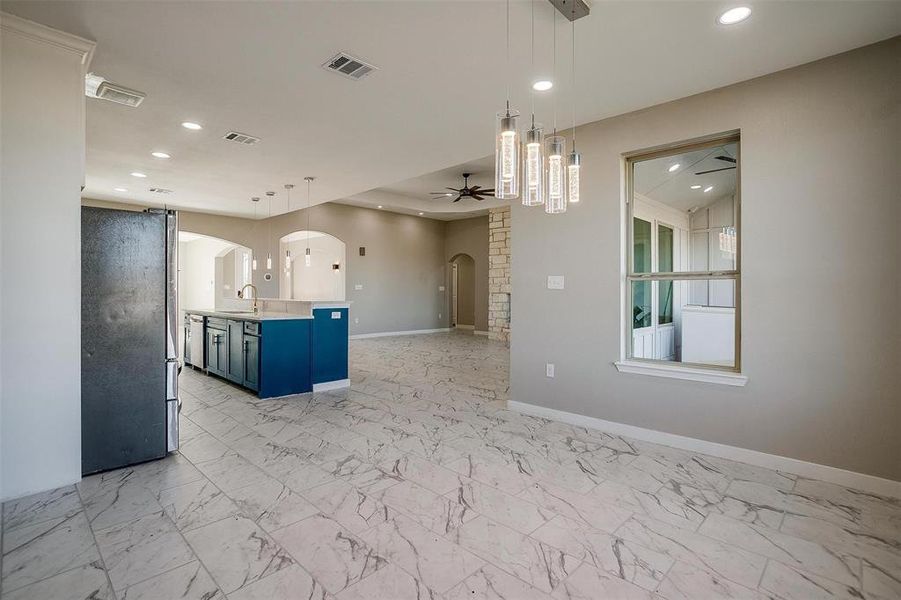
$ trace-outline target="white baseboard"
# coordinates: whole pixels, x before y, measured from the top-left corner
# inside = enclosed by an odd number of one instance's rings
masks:
[[[489,332],[488,331],[474,330],[474,335],[488,336]]]
[[[469,330],[474,330],[474,325],[458,324],[456,324],[455,327],[456,329]]]
[[[451,331],[451,328],[439,328],[435,329],[409,330],[404,331],[384,332],[350,335],[348,339],[360,339],[395,336],[425,334],[445,332]]]
[[[508,408],[524,414],[541,417],[581,427],[585,427],[640,440],[777,470],[808,478],[815,479],[886,496],[901,498],[901,482],[791,458],[639,427],[515,401],[508,401]]]
[[[337,380],[313,384],[313,392],[318,392],[346,388],[350,387],[350,379],[343,379],[341,380]]]

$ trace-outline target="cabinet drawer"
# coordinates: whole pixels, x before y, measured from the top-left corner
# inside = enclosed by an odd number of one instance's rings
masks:
[[[244,333],[251,335],[260,335],[260,322],[244,322]]]
[[[214,329],[225,330],[227,321],[221,318],[207,317],[207,321],[206,324],[208,328]]]

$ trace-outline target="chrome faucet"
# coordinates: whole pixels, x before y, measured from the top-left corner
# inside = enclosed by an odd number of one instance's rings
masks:
[[[244,292],[248,287],[252,289],[253,293],[253,307],[252,309],[254,314],[258,313],[258,307],[257,303],[258,291],[256,287],[252,284],[245,284],[237,294],[239,298],[244,298]]]

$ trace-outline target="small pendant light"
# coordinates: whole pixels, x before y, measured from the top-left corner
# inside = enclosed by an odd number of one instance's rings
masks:
[[[251,200],[254,204],[254,219],[256,223],[257,217],[257,206],[260,201],[260,197],[252,197]],[[256,271],[258,267],[257,259],[255,255],[252,261],[252,271]]]
[[[271,191],[267,191],[266,195],[268,198],[268,212],[269,230],[268,251],[266,263],[266,269],[271,271],[272,267],[272,255],[271,250],[272,246],[271,223],[271,205],[275,192]]]
[[[581,156],[576,150],[576,119],[575,114],[576,92],[575,59],[576,59],[575,26],[575,19],[572,19],[571,24],[572,55],[571,68],[572,90],[572,151],[568,158],[567,171],[568,197],[569,203],[578,203],[580,200],[580,176]],[[575,11],[575,5],[573,2],[573,16]]]
[[[309,176],[304,178],[307,183],[307,241],[305,253],[305,266],[310,267],[312,263],[311,257],[310,238],[311,189],[311,184],[315,177]]]
[[[509,45],[510,35],[509,0],[506,0],[506,60],[505,75],[507,80],[506,91],[506,109],[496,114],[496,162],[495,197],[499,199],[514,199],[519,196],[520,160],[520,142],[517,131],[517,120],[519,112],[510,108],[510,74]]]
[[[540,125],[535,123],[534,104],[534,90],[530,92],[531,110],[531,127],[525,132],[524,186],[521,203],[525,206],[538,206],[543,204],[545,200],[544,163],[544,147],[543,130]],[[531,0],[531,68],[534,76],[534,0]]]
[[[565,138],[557,134],[557,95],[554,99],[554,132],[552,136],[548,136],[545,141],[545,150],[547,157],[547,195],[545,203],[545,212],[549,214],[558,214],[566,211],[566,190],[564,158],[565,154]],[[557,11],[554,9],[553,28],[553,76],[556,81],[557,50],[556,21]]]
[[[290,191],[295,187],[294,184],[285,184],[284,187],[286,191],[288,212],[292,212],[291,200],[290,195]],[[290,246],[286,250],[285,270],[290,276],[291,262],[291,255]]]

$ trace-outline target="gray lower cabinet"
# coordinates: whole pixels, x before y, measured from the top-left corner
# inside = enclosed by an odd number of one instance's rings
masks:
[[[260,338],[261,328],[259,323],[207,317],[206,326],[206,368],[209,373],[217,375],[255,391],[259,391],[260,383]]]
[[[255,391],[259,391],[259,373],[260,357],[259,353],[260,345],[260,338],[255,335],[244,334],[243,338],[244,360],[244,376],[243,385]]]
[[[245,362],[244,351],[245,347],[243,337],[244,321],[227,320],[227,339],[228,343],[226,371],[225,377],[229,380],[240,385],[244,383]]]
[[[226,376],[227,354],[227,336],[225,330],[213,328],[208,325],[206,331],[206,369],[211,373],[224,377]]]

